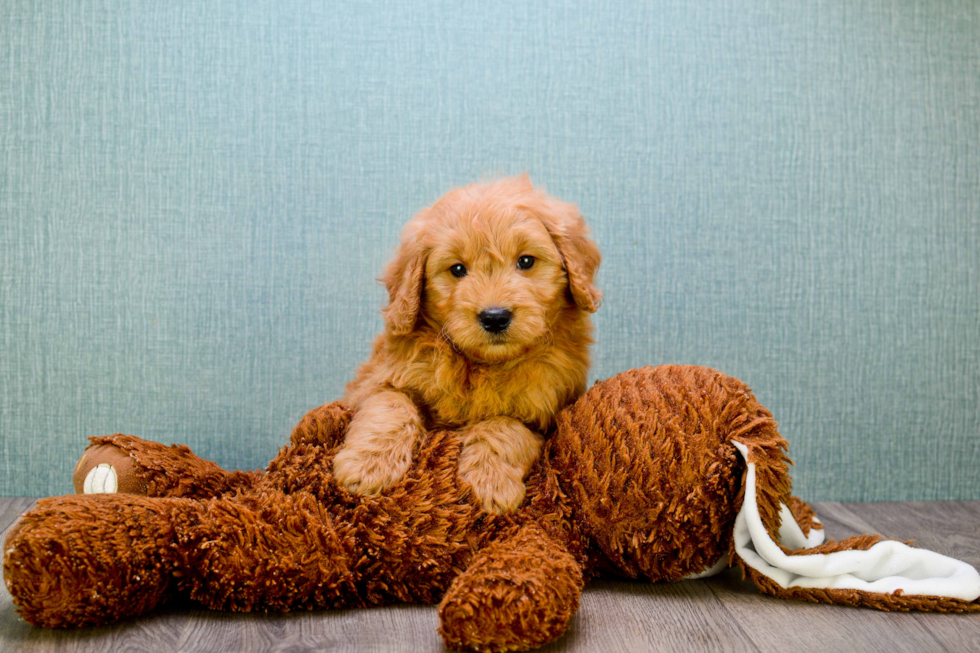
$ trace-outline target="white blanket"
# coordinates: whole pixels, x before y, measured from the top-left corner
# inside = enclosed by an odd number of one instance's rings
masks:
[[[884,540],[865,550],[846,550],[825,554],[787,555],[772,539],[762,523],[756,498],[756,475],[754,463],[748,462],[748,448],[740,442],[733,442],[747,462],[744,500],[735,522],[734,533],[736,553],[752,568],[771,579],[783,588],[795,587],[849,589],[889,594],[901,589],[903,594],[945,597],[972,601],[980,597],[980,574],[971,566],[963,562],[928,550],[909,547],[901,542]],[[789,549],[809,548],[823,542],[823,530],[811,530],[809,539],[804,536],[787,506],[781,505],[782,522],[779,534],[780,542]]]

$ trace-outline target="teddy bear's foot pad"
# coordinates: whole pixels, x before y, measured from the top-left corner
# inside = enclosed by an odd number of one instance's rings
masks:
[[[121,493],[143,495],[147,494],[146,484],[137,475],[135,461],[127,452],[111,444],[99,444],[88,447],[76,465],[73,475],[73,486],[77,494],[102,494]]]
[[[83,494],[116,493],[118,486],[118,476],[115,469],[111,464],[105,463],[100,463],[91,469],[86,475],[83,484]]]

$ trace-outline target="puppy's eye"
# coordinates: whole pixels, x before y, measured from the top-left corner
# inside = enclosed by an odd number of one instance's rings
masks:
[[[520,269],[525,270],[529,269],[533,266],[535,262],[534,256],[524,255],[518,258],[517,264]]]
[[[465,277],[467,273],[465,266],[457,263],[450,267],[449,270],[454,277],[459,278]]]

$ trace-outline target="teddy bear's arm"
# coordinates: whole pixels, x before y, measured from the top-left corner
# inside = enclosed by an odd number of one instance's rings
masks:
[[[200,458],[184,445],[166,445],[123,434],[89,438],[90,444],[76,465],[73,475],[73,484],[77,494],[121,493],[155,497],[214,498],[229,492],[253,488],[264,477],[261,471],[226,471],[213,462]],[[342,441],[344,432],[351,417],[351,409],[339,402],[333,402],[309,411],[294,429],[291,438],[292,445],[315,445],[329,448]]]
[[[213,462],[200,458],[184,445],[165,445],[128,435],[90,437],[90,444],[76,465],[73,477],[73,485],[77,494],[123,493],[155,497],[179,497],[201,499],[217,497],[227,492],[253,487],[262,477],[261,472],[226,471]]]
[[[349,406],[342,402],[338,401],[326,404],[307,412],[294,429],[291,436],[291,445],[315,445],[331,448],[342,443],[349,424],[354,413]]]
[[[477,554],[465,572],[455,579],[439,606],[441,625],[440,632],[448,648],[493,651],[529,650],[555,640],[563,634],[569,621],[578,608],[580,593],[584,583],[581,566],[564,546],[551,537],[537,524],[524,525],[513,537],[493,544]]]

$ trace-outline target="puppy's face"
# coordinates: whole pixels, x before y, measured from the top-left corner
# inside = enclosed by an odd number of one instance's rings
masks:
[[[566,298],[567,282],[560,255],[544,225],[533,216],[512,206],[484,206],[478,200],[456,207],[462,210],[433,226],[433,247],[425,265],[424,316],[438,326],[454,344],[471,358],[495,362],[514,359],[548,336],[550,326],[568,302]]]
[[[586,226],[575,208],[536,191],[526,177],[464,187],[451,192],[406,225],[400,250],[385,279],[392,296],[386,313],[389,329],[396,333],[411,332],[421,321],[430,325],[468,357],[478,361],[501,362],[518,358],[551,337],[551,327],[565,310],[595,311],[601,298],[591,281],[600,259],[596,245],[586,237]]]

